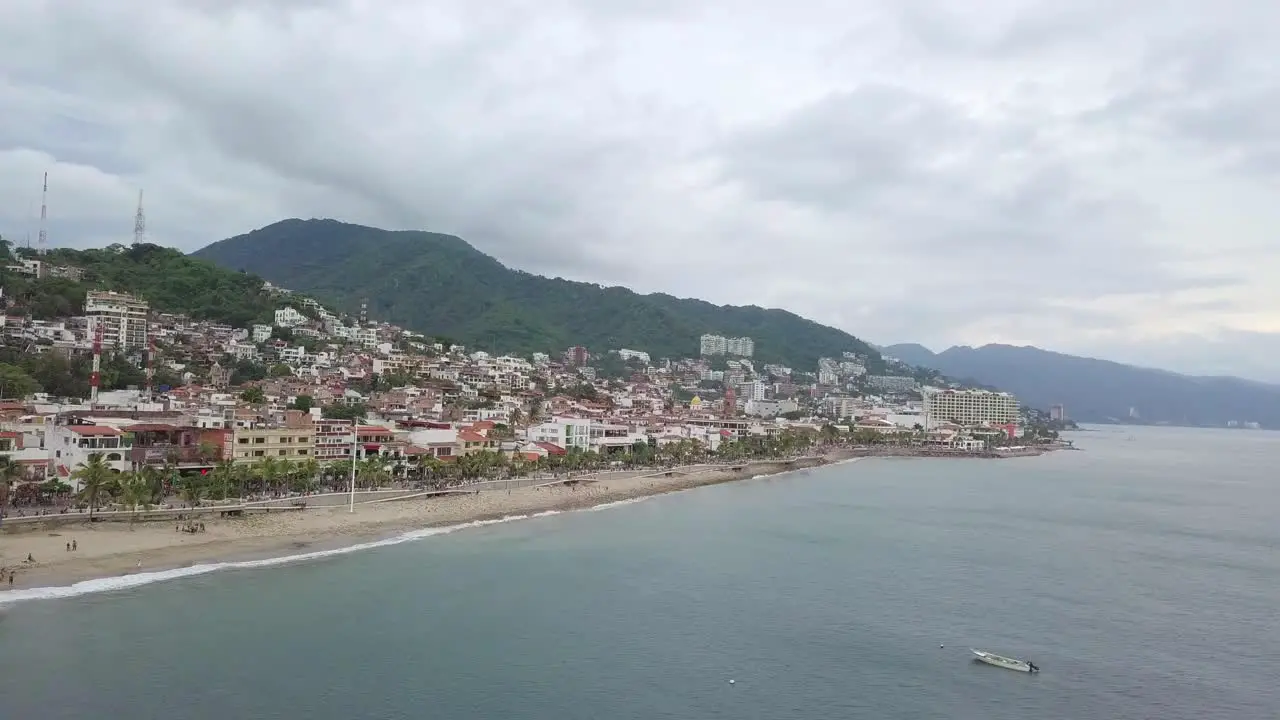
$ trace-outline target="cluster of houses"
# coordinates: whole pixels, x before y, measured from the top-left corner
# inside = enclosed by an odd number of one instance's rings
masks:
[[[326,463],[381,457],[390,464],[453,460],[477,452],[498,452],[527,459],[577,452],[627,453],[635,446],[694,440],[711,451],[734,439],[775,434],[791,429],[817,430],[833,422],[852,435],[915,436],[921,442],[959,449],[985,447],[992,438],[1018,434],[1018,404],[1007,394],[947,389],[921,395],[910,376],[866,376],[865,358],[850,353],[820,362],[816,374],[773,365],[757,368],[748,357],[730,358],[716,365],[706,357],[653,361],[643,350],[611,350],[624,369],[605,378],[585,347],[570,348],[560,357],[535,352],[530,358],[467,351],[391,325],[334,314],[313,300],[271,287],[288,301],[269,323],[240,328],[151,311],[143,300],[119,293],[89,292],[85,315],[55,323],[9,322],[6,340],[35,338],[31,352],[88,352],[95,329],[106,351],[160,365],[183,380],[180,386],[101,391],[92,402],[43,396],[0,401],[0,455],[13,460],[23,480],[73,482],[76,470],[94,453],[119,472],[161,465],[186,473],[206,472],[221,462],[252,464],[268,459]],[[236,373],[246,364],[271,370],[246,383]],[[877,392],[854,394],[855,387],[869,387]]]

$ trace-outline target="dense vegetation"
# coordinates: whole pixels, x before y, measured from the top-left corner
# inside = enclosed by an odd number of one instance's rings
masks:
[[[126,292],[147,300],[156,311],[178,313],[242,327],[254,321],[267,321],[278,302],[262,291],[263,280],[250,275],[226,270],[173,249],[147,244],[126,247],[119,245],[89,250],[51,249],[43,260],[52,265],[73,266],[85,271],[82,282],[56,277],[36,278],[6,269],[23,251],[14,251],[0,240],[0,282],[8,315],[27,315],[37,320],[56,320],[83,314],[86,291],[96,289]],[[38,354],[23,346],[0,347],[0,397],[18,397],[38,391],[64,397],[87,397],[92,360],[86,355],[65,356],[54,351]],[[145,385],[144,371],[129,359],[108,353],[103,360],[101,388],[108,390]],[[179,385],[179,379],[164,368],[157,368],[155,385]]]
[[[641,295],[624,288],[546,278],[507,268],[457,237],[425,232],[395,232],[325,220],[286,220],[250,233],[213,244],[194,254],[231,270],[249,271],[280,285],[309,294],[351,313],[357,310],[362,298],[368,298],[371,315],[429,334],[450,336],[469,346],[495,351],[559,352],[572,345],[584,345],[594,352],[621,347],[647,351],[655,358],[697,356],[699,336],[705,332],[754,338],[757,361],[782,362],[803,368],[815,365],[818,358],[855,350],[878,360],[878,354],[860,339],[782,310],[726,306],[661,294]]]
[[[113,245],[102,249],[76,250],[61,248],[51,249],[43,259],[53,265],[75,266],[86,272],[81,283],[59,277],[38,279],[0,268],[0,277],[11,313],[27,313],[36,319],[47,320],[82,314],[86,291],[93,289],[126,292],[146,300],[158,311],[187,314],[193,318],[223,322],[238,327],[267,320],[278,303],[262,289],[263,279],[248,274],[226,270],[210,262],[188,256],[175,249],[149,244],[131,246]],[[7,265],[11,256],[8,246],[0,245],[0,253]]]
[[[74,355],[70,357],[58,352],[48,352],[41,354],[26,352],[20,347],[0,347],[0,398],[20,398],[32,393],[42,391],[54,396],[86,398],[90,392],[91,357],[87,355]],[[141,387],[145,386],[145,371],[124,357],[108,353],[103,358],[101,369],[101,390],[123,389],[130,386]],[[181,385],[180,378],[165,368],[158,368],[154,378],[155,385]]]
[[[1280,386],[1222,377],[1196,377],[1030,348],[993,344],[977,348],[955,347],[936,354],[919,345],[905,344],[884,348],[884,353],[912,364],[933,368],[951,377],[971,378],[977,383],[995,385],[1016,395],[1024,405],[1043,409],[1062,403],[1069,417],[1080,422],[1165,423],[1179,425],[1223,426],[1230,421],[1257,422],[1268,428],[1280,428]],[[1136,419],[1129,416],[1130,407],[1138,413]]]

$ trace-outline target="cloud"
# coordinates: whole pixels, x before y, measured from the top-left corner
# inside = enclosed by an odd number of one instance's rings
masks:
[[[1280,7],[1264,0],[1057,3],[1046,0],[797,0],[792,3],[550,0],[544,3],[381,0],[84,2],[35,0],[7,7],[0,42],[0,232],[18,240],[35,235],[41,173],[50,172],[50,241],[77,247],[129,240],[138,188],[144,188],[151,239],[189,249],[287,217],[333,217],[380,226],[454,232],[503,261],[531,271],[728,302],[780,305],[877,341],[910,340],[937,346],[1001,341],[1096,354],[1158,349],[1169,366],[1206,364],[1191,351],[1195,338],[1265,351],[1280,328],[1280,210],[1274,201],[1280,154],[1280,77],[1271,47]],[[1223,371],[1257,372],[1249,363],[1222,360]]]

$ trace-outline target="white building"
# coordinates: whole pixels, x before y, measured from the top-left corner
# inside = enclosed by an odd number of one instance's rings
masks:
[[[862,402],[859,398],[834,396],[827,398],[827,404],[832,415],[838,419],[842,419],[855,417],[862,408]]]
[[[730,338],[709,334],[705,334],[700,337],[700,354],[704,356],[731,355],[750,358],[754,352],[754,341],[748,337]]]
[[[46,446],[51,456],[51,467],[58,478],[72,483],[73,487],[78,490],[78,484],[70,479],[71,475],[86,462],[91,454],[99,454],[110,469],[121,472],[132,470],[130,454],[132,447],[129,437],[117,428],[104,425],[54,425],[46,429]]]
[[[253,343],[265,342],[271,338],[273,329],[271,325],[263,324],[253,324],[251,332],[251,338]]]
[[[756,379],[740,383],[738,387],[738,395],[739,401],[743,402],[751,400],[764,400],[767,386],[762,380]]]
[[[776,400],[748,400],[742,409],[745,414],[758,417],[774,417],[786,413],[798,411],[799,407],[796,401],[789,399],[780,399]]]
[[[623,348],[616,351],[623,361],[638,360],[647,365],[650,363],[650,355],[646,352],[627,349]]]
[[[90,291],[86,294],[85,313],[88,318],[89,338],[94,338],[100,326],[103,333],[103,345],[123,351],[147,348],[149,303],[127,294],[101,291]]]
[[[924,410],[931,423],[941,420],[948,421],[967,426],[983,424],[1001,424],[1016,423],[1020,417],[1018,401],[1012,394],[979,390],[962,390],[946,389],[927,392],[924,396]]]
[[[274,322],[275,326],[285,328],[290,328],[307,323],[307,317],[292,307],[286,307],[275,311],[274,316]]]
[[[590,419],[555,417],[549,421],[529,427],[525,432],[527,439],[536,442],[548,442],[566,449],[577,448],[585,452],[591,448],[591,423]]]
[[[871,375],[867,377],[867,385],[871,388],[878,390],[889,392],[907,392],[915,389],[916,383],[914,379],[908,376]]]

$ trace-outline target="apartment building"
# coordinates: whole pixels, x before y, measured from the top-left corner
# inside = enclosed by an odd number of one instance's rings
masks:
[[[264,427],[253,428],[237,428],[234,434],[233,461],[237,463],[256,463],[268,457],[296,462],[312,459],[314,451],[314,428]]]
[[[963,390],[945,389],[926,393],[924,397],[924,409],[931,422],[942,421],[949,421],[965,426],[992,424],[1002,425],[1017,422],[1020,415],[1018,401],[1012,394],[979,390]]]
[[[235,429],[232,441],[232,462],[244,464],[255,463],[267,458],[300,462],[312,459],[315,455],[315,445],[316,427],[309,415],[300,411],[286,411],[284,422],[276,425],[251,425]]]
[[[728,355],[743,357],[751,357],[754,352],[754,341],[749,337],[730,338],[711,334],[705,334],[700,337],[700,355],[705,356]]]
[[[313,455],[318,461],[325,462],[350,459],[355,439],[352,430],[353,422],[348,420],[320,418],[314,421],[314,446]]]
[[[567,450],[575,447],[583,451],[589,450],[591,446],[591,423],[590,419],[555,417],[549,421],[529,427],[526,431],[527,439],[534,442],[544,442],[551,443]]]
[[[90,291],[86,294],[85,313],[88,319],[89,337],[93,337],[101,326],[104,346],[122,351],[146,349],[148,342],[148,322],[149,304],[128,294],[100,291]]]
[[[867,386],[873,389],[888,392],[907,392],[916,388],[916,381],[911,377],[905,376],[873,375],[867,377]]]

